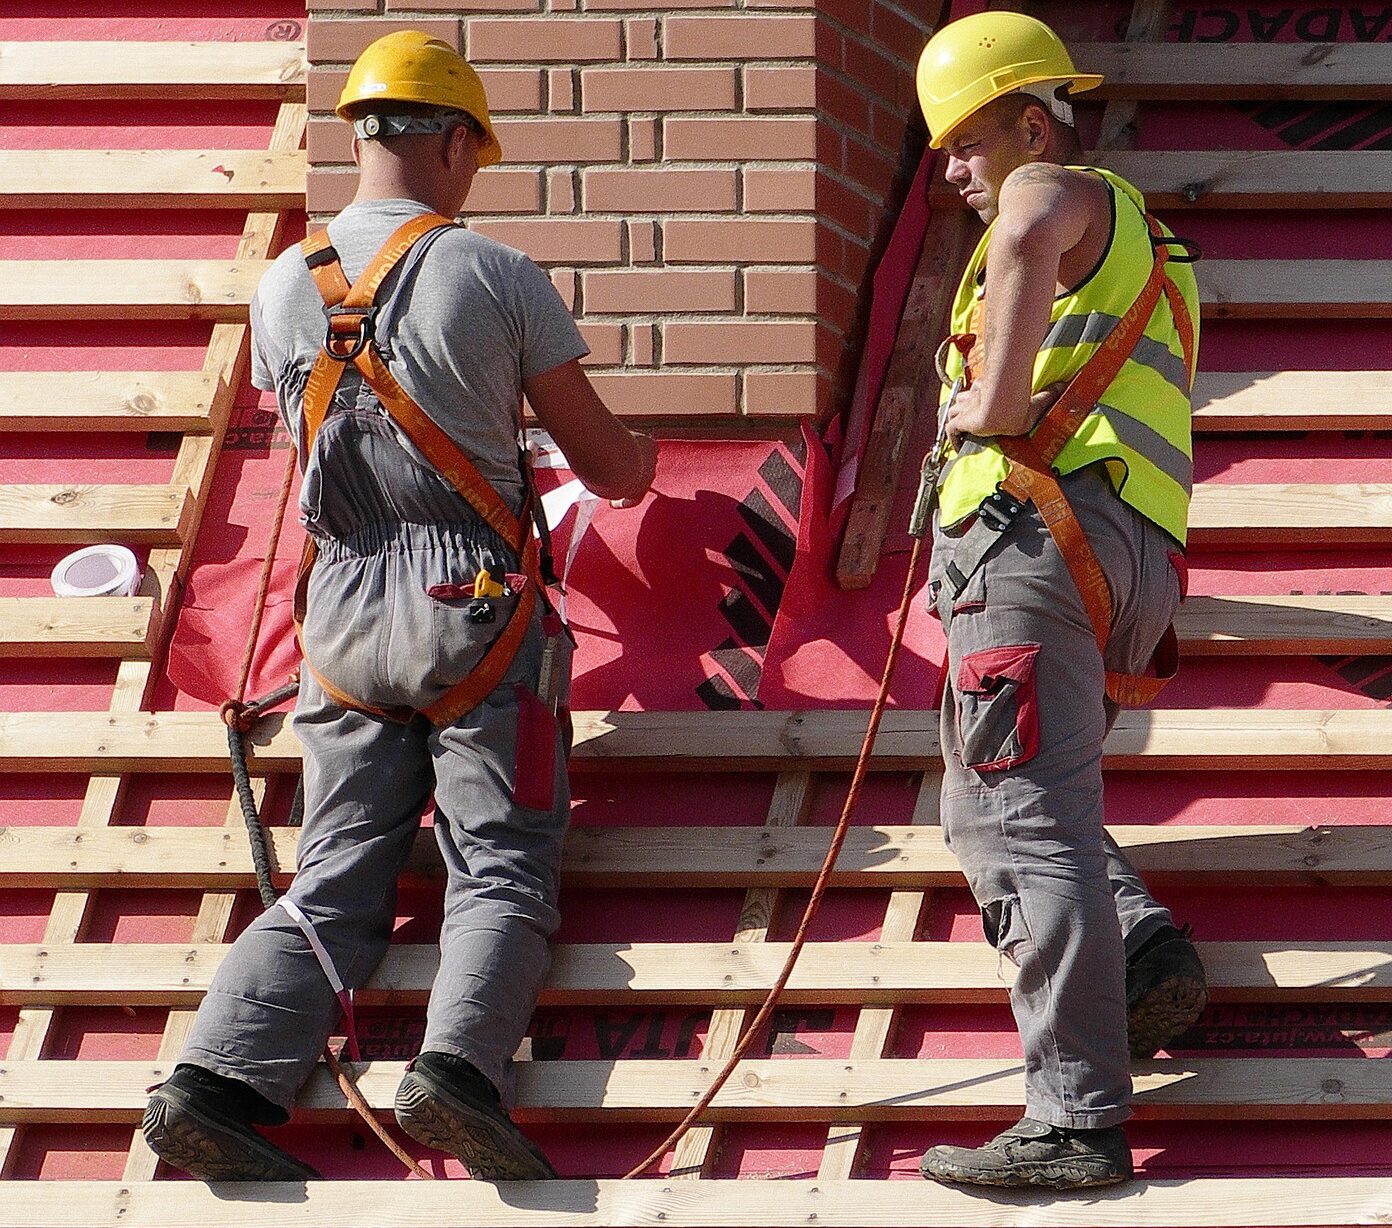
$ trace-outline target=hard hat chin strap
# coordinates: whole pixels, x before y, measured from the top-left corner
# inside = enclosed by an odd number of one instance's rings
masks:
[[[1040,82],[1021,87],[1018,92],[1033,97],[1045,105],[1055,119],[1068,127],[1075,127],[1074,112],[1071,103],[1059,96],[1059,91],[1066,87],[1066,83],[1052,82]]]

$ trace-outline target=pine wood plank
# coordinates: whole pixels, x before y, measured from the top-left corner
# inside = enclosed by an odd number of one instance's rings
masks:
[[[1175,625],[1185,655],[1350,654],[1392,651],[1392,597],[1303,596],[1191,597],[1181,606]]]
[[[0,319],[28,319],[85,320],[105,318],[245,321],[251,297],[269,262],[264,260],[10,260],[0,261],[0,283],[8,288],[0,307]]]
[[[152,597],[109,598],[37,598],[0,598],[0,657],[148,657],[154,639],[156,605]]]
[[[1098,151],[1095,164],[1114,170],[1140,188],[1151,208],[1170,210],[1194,207],[1209,209],[1344,209],[1385,208],[1392,200],[1392,152],[1368,150],[1149,151]]]
[[[13,290],[0,307],[0,318],[36,318],[71,320],[116,318],[243,321],[256,284],[269,262],[235,262],[211,260],[40,260],[32,261],[0,261],[0,275]]]
[[[180,485],[0,485],[0,543],[46,543],[83,544],[114,541],[130,544],[176,545],[184,540],[190,514],[189,491]]]
[[[0,827],[0,888],[110,888],[223,890],[250,887],[255,881],[244,834],[217,828],[133,827],[91,831],[62,827]],[[573,829],[566,842],[563,877],[573,887],[808,887],[826,855],[829,831],[816,828],[781,830],[725,826],[680,828]],[[1113,825],[1108,828],[1142,873],[1219,882],[1273,883],[1292,880],[1333,885],[1385,885],[1392,880],[1392,826],[1171,826]],[[835,886],[916,889],[960,884],[960,868],[936,830],[915,827],[857,826],[851,829],[831,881]],[[278,884],[288,884],[299,838],[297,829],[273,828],[269,845]],[[434,840],[427,831],[418,838],[405,872],[417,881],[442,876]]]
[[[299,99],[304,98],[305,62],[303,45],[295,42],[61,41],[0,42],[0,99],[117,98],[157,99],[262,98]]]
[[[1023,1109],[1023,1068],[1018,1060],[829,1059],[742,1061],[711,1104],[711,1118],[725,1121],[1000,1120]],[[1360,1058],[1240,1058],[1162,1059],[1139,1064],[1133,1077],[1136,1114],[1149,1119],[1268,1120],[1385,1119],[1392,1115],[1392,1064]],[[704,1062],[600,1061],[521,1062],[517,1069],[517,1115],[521,1121],[667,1121],[679,1119],[715,1073],[716,1064]],[[8,1061],[0,1071],[0,1121],[12,1123],[134,1121],[144,1109],[150,1086],[169,1076],[172,1063],[81,1061]],[[326,1067],[318,1067],[295,1106],[301,1120],[340,1120],[351,1113]],[[380,1114],[388,1113],[406,1064],[373,1061],[357,1068],[363,1098]]]
[[[1193,394],[1195,432],[1244,431],[1392,430],[1392,371],[1349,371],[1209,372],[1199,371]]]
[[[218,388],[215,376],[202,371],[178,372],[6,372],[0,375],[0,431],[158,431],[207,432],[211,402]]]
[[[1384,1176],[1366,1177],[1216,1177],[1149,1180],[1087,1192],[1086,1197],[1061,1197],[1054,1191],[987,1195],[928,1182],[868,1180],[837,1182],[806,1180],[697,1182],[582,1180],[504,1184],[450,1181],[329,1181],[284,1185],[246,1183],[235,1188],[198,1184],[54,1181],[13,1183],[0,1210],[0,1228],[244,1228],[251,1221],[259,1228],[405,1228],[427,1224],[435,1228],[606,1228],[613,1225],[661,1225],[665,1228],[786,1228],[794,1224],[834,1228],[1092,1228],[1101,1221],[1130,1228],[1331,1228],[1385,1225],[1392,1216],[1392,1189]]]
[[[712,1005],[742,1016],[744,1007],[758,1004],[774,981],[790,948],[787,942],[753,944],[737,940],[732,943],[639,943],[557,944],[541,1001],[550,1006]],[[1000,964],[993,949],[983,943],[883,939],[873,942],[813,942],[804,947],[784,995],[788,1004],[861,1005],[884,1012],[897,1005],[932,1003],[989,1003],[1002,1001],[1014,976],[1014,965]],[[229,949],[220,940],[187,944],[0,944],[0,1006],[104,1005],[196,1006]],[[1214,1002],[1392,1002],[1392,943],[1263,941],[1198,943]],[[363,1005],[424,1004],[438,966],[436,945],[395,945],[357,997]],[[907,905],[923,904],[923,892],[901,891]],[[851,1054],[860,1058],[884,1057],[883,1051]],[[702,1054],[710,1065],[717,1055]]]
[[[1079,71],[1103,73],[1107,80],[1089,96],[1098,100],[1128,98],[1158,100],[1211,101],[1252,99],[1361,100],[1375,101],[1392,98],[1392,74],[1388,73],[1384,47],[1374,43],[1193,43],[1176,44],[1136,42],[1132,43],[1078,43],[1070,48]]]
[[[304,207],[306,164],[303,152],[272,153],[246,150],[64,150],[60,157],[47,150],[0,150],[0,208],[53,209],[137,208],[142,209],[187,208],[287,210]]]
[[[1386,318],[1392,315],[1392,264],[1379,260],[1347,260],[1203,259],[1194,266],[1200,292],[1202,313],[1205,318]]]
[[[1392,542],[1392,483],[1345,483],[1341,484],[1306,484],[1200,485],[1195,488],[1190,513],[1190,543],[1236,547],[1279,546],[1326,543],[1344,545]]]
[[[1105,746],[1107,767],[1136,770],[1371,770],[1392,767],[1392,710],[1201,709],[1122,712]],[[853,765],[866,724],[865,712],[827,710],[811,712],[576,712],[573,771],[764,771],[803,767],[813,771],[843,771]],[[215,713],[0,713],[0,771],[228,772],[224,728]],[[939,764],[936,711],[892,710],[885,715],[871,762],[873,771],[933,771]],[[284,717],[275,713],[258,724],[248,742],[250,768],[257,774],[299,770],[299,747]],[[66,730],[61,742],[52,737],[53,728]]]

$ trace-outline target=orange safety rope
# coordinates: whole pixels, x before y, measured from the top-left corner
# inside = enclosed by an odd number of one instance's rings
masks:
[[[728,1060],[699,1101],[670,1135],[641,1163],[625,1175],[624,1180],[638,1177],[655,1163],[691,1129],[714,1100],[776,1008],[817,913],[848,830],[887,702],[889,688],[913,599],[914,583],[926,537],[915,535],[896,623],[877,696],[873,706],[843,808],[833,833],[827,853],[782,969],[759,1011],[744,1031]]]

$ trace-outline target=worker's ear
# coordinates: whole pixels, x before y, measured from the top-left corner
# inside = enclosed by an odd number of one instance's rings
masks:
[[[1027,146],[1030,153],[1042,154],[1048,143],[1050,118],[1041,104],[1030,104],[1025,107],[1020,121],[1023,126],[1027,140]]]
[[[352,139],[351,146],[351,152],[353,161],[356,167],[361,168],[360,145],[360,138],[355,134]]]

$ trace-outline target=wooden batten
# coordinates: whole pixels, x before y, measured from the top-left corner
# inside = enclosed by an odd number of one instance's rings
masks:
[[[261,150],[66,150],[60,158],[49,151],[0,150],[0,208],[89,209],[105,208],[286,210],[303,207],[306,177],[305,156],[302,151],[272,153]]]
[[[129,544],[176,546],[185,540],[191,508],[188,488],[175,485],[71,485],[0,486],[0,542],[83,544],[117,541]]]
[[[202,100],[216,98],[303,100],[306,70],[303,44],[277,41],[150,42],[124,41],[116,42],[0,42],[0,99],[98,99],[113,98]]]
[[[151,597],[39,598],[0,598],[0,657],[147,657],[153,644],[157,606]]]
[[[148,372],[24,372],[0,372],[0,432],[59,431],[174,431],[197,434],[209,432],[211,407],[219,387],[216,375],[202,371]]]
[[[155,320],[200,320],[245,322],[252,294],[270,262],[263,260],[219,261],[213,260],[13,260],[0,262],[0,283],[8,288],[0,309],[0,319],[35,318],[62,320],[122,319]]]
[[[1287,431],[1351,431],[1392,429],[1392,371],[1354,371],[1198,372],[1194,387],[1194,428],[1196,432]]]

